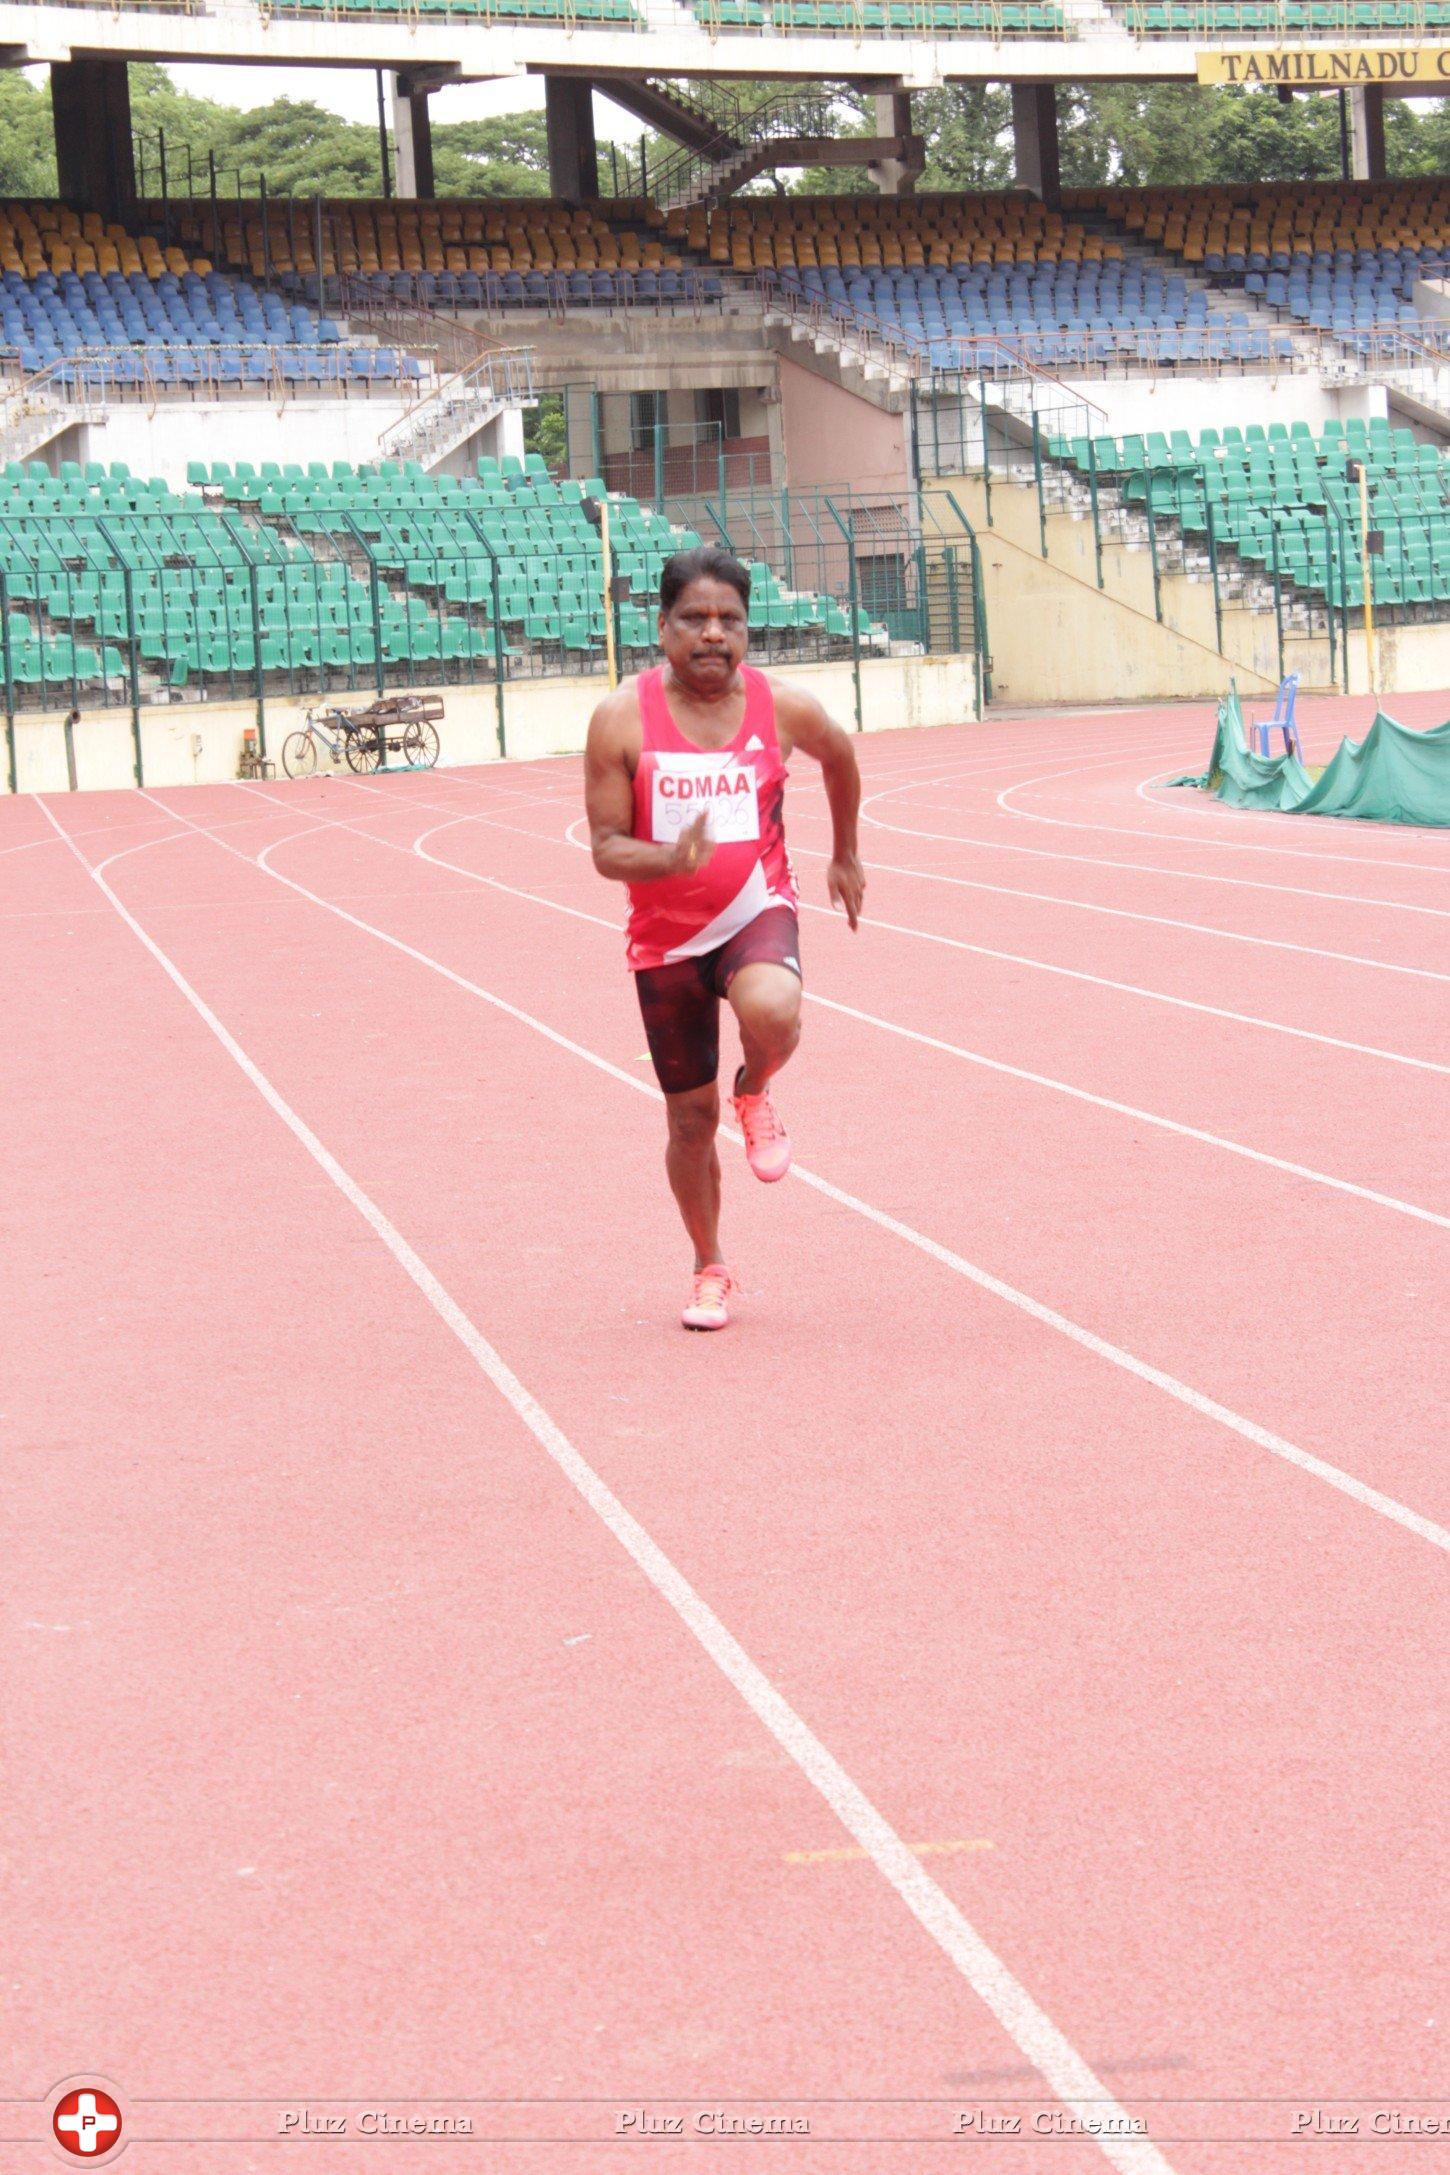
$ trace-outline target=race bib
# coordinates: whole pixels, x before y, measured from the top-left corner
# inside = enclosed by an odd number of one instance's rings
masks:
[[[709,757],[661,756],[657,758],[652,781],[652,837],[656,843],[671,844],[702,810],[707,814],[709,834],[718,844],[760,839],[757,781],[753,767]]]

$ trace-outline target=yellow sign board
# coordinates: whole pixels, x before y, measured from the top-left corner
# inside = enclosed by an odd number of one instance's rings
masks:
[[[1261,47],[1199,51],[1196,55],[1197,79],[1201,85],[1284,85],[1300,89],[1334,89],[1378,83],[1391,91],[1412,87],[1450,91],[1450,45],[1417,45],[1413,47],[1382,47],[1289,49]]]

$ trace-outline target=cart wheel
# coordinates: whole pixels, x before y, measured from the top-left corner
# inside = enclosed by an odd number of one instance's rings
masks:
[[[360,727],[346,732],[344,747],[347,765],[354,773],[371,773],[379,768],[381,753],[381,741],[379,731],[370,727]]]
[[[317,768],[318,757],[316,741],[310,732],[298,731],[289,735],[283,743],[282,760],[284,771],[289,778],[299,778],[313,775]]]
[[[433,767],[437,762],[440,750],[439,736],[434,725],[427,721],[416,721],[406,726],[402,738],[402,752],[408,763],[414,767]]]

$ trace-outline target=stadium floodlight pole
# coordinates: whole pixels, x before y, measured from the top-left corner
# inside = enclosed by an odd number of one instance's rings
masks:
[[[214,263],[219,260],[221,253],[215,147],[208,149],[208,167],[211,216],[211,255]]]
[[[166,144],[164,130],[158,128],[157,133],[159,172],[159,184],[161,193],[164,247],[169,249],[172,241],[170,214]]]
[[[317,289],[317,306],[319,318],[325,316],[324,232],[323,196],[320,189],[314,193],[314,235],[313,240]]]

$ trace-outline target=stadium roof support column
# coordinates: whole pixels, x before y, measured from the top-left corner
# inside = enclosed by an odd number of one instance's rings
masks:
[[[394,139],[396,170],[396,193],[400,198],[431,199],[436,195],[435,185],[428,89],[417,87],[407,74],[398,73],[393,78]]]
[[[879,138],[895,137],[904,139],[910,136],[912,125],[910,91],[876,92],[874,99],[876,133]],[[915,187],[915,173],[902,158],[882,159],[869,169],[877,189],[885,195],[912,194]]]
[[[136,186],[127,62],[123,59],[92,57],[51,64],[51,93],[59,195],[75,208],[99,212],[107,222],[135,223]]]
[[[1056,90],[1053,83],[1019,82],[1011,85],[1016,182],[1051,206],[1058,203],[1060,196],[1060,166]]]
[[[592,86],[587,80],[550,75],[545,78],[545,114],[551,196],[574,204],[599,198],[598,162],[592,103]]]
[[[1349,93],[1352,174],[1355,179],[1380,181],[1386,178],[1385,134],[1383,105],[1384,93],[1381,85],[1368,85],[1351,89]]]

